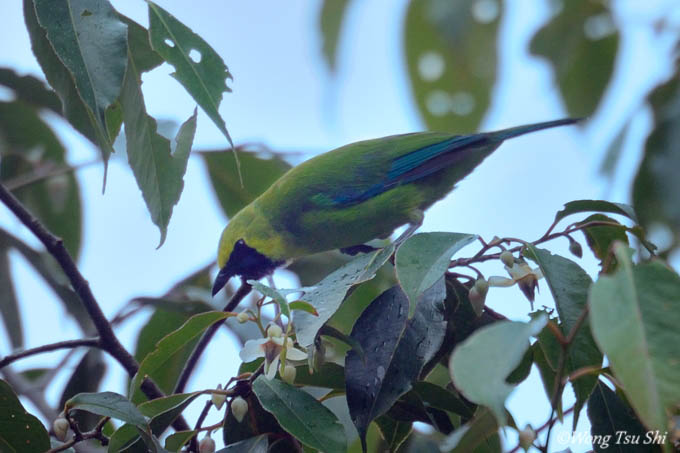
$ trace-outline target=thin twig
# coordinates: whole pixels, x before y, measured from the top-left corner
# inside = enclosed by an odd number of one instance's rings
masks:
[[[181,373],[173,392],[175,394],[183,392],[194,369],[207,346],[224,321],[220,320],[208,328],[201,338],[193,351]],[[251,285],[243,281],[239,289],[232,297],[223,310],[225,312],[232,312],[245,296],[249,294],[251,290]]]
[[[98,337],[88,338],[69,340],[44,345],[14,353],[6,356],[0,360],[0,369],[20,359],[30,356],[43,353],[61,349],[71,349],[83,346],[101,348],[100,341]]]
[[[76,432],[76,435],[70,440],[57,447],[50,449],[45,453],[56,453],[64,451],[85,440],[94,439],[99,440],[102,445],[107,445],[109,440],[102,432],[104,426],[110,419],[110,417],[103,417],[92,430],[84,433]]]
[[[556,417],[553,418],[551,414],[551,417],[540,427],[534,430],[537,435],[541,433],[545,429],[549,426],[551,426],[559,419]],[[570,407],[570,408],[563,412],[563,415],[567,415],[574,411],[575,406]],[[517,446],[507,453],[514,453],[520,450],[521,446],[518,444]]]

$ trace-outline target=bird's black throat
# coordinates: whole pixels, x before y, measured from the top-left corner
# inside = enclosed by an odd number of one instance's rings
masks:
[[[234,247],[225,266],[221,269],[215,280],[212,291],[213,296],[225,285],[232,276],[241,276],[243,280],[257,280],[272,273],[277,267],[281,266],[285,262],[272,260],[255,249],[247,245],[243,239],[235,243]]]

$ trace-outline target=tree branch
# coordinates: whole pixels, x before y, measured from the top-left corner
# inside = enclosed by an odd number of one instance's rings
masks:
[[[45,345],[17,352],[6,356],[0,360],[0,369],[14,362],[15,361],[29,356],[61,349],[71,349],[82,346],[101,348],[100,340],[97,336],[93,338],[88,338],[72,340],[68,340]]]
[[[137,372],[140,366],[132,355],[125,349],[116,336],[111,325],[98,304],[91,290],[87,281],[81,274],[62,241],[47,230],[38,219],[34,216],[0,183],[0,199],[9,209],[43,244],[47,250],[58,262],[93,322],[100,338],[100,347],[117,360],[132,378]],[[148,398],[153,399],[159,398],[164,396],[163,392],[157,387],[155,383],[147,378],[141,385],[142,390]],[[172,425],[178,430],[190,430],[189,426],[181,416]]]
[[[184,367],[173,392],[175,394],[183,392],[190,377],[198,361],[209,343],[223,322],[222,320],[209,327],[199,341]],[[238,290],[229,301],[223,310],[225,312],[232,312],[236,307],[251,291],[251,285],[243,281]]]

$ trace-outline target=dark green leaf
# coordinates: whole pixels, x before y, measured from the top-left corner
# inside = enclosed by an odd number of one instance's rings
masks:
[[[488,449],[480,451],[501,452],[497,434],[499,427],[497,420],[493,413],[489,410],[485,408],[479,408],[473,419],[458,428],[451,434],[444,439],[440,446],[440,451],[444,451],[452,453],[460,453],[477,452],[479,448],[487,447]]]
[[[380,268],[389,259],[395,247],[392,245],[372,253],[361,255],[335,271],[314,286],[312,290],[305,293],[301,300],[309,303],[317,309],[318,317],[304,312],[296,313],[295,325],[297,340],[302,346],[306,347],[312,344],[316,335],[319,330],[337,310],[351,287],[365,281],[372,279]]]
[[[3,288],[0,292],[0,311],[5,329],[9,337],[13,349],[23,348],[24,342],[23,329],[18,304],[10,271],[10,264],[8,254],[8,248],[0,235],[0,288]]]
[[[542,316],[527,323],[508,321],[500,321],[477,331],[455,349],[449,363],[451,377],[456,387],[470,401],[487,406],[493,413],[501,425],[505,425],[507,419],[504,405],[506,399],[515,386],[510,384],[505,380],[520,363],[529,346],[529,339],[539,333],[547,323],[547,317]]]
[[[678,197],[680,190],[680,179],[677,174],[680,164],[680,67],[677,68],[676,74],[670,81],[656,88],[648,98],[654,115],[654,127],[645,144],[645,153],[633,185],[633,204],[640,217],[640,224],[649,229],[655,226],[668,229],[672,234],[674,242],[662,248],[667,249],[677,247],[680,242],[680,201]]]
[[[619,35],[607,3],[595,1],[560,1],[560,12],[534,36],[531,42],[531,53],[545,57],[553,65],[557,83],[570,116],[584,116],[591,115],[599,103],[612,75],[619,42]]]
[[[122,395],[111,392],[102,392],[100,393],[81,393],[76,395],[67,401],[64,408],[67,411],[78,409],[102,416],[107,416],[130,424],[145,430],[147,423],[146,419],[132,403]]]
[[[118,14],[118,18],[128,26],[128,44],[129,54],[133,61],[138,72],[141,73],[149,71],[159,66],[164,62],[163,58],[154,51],[151,47],[149,33],[147,29],[128,17]]]
[[[331,362],[323,364],[320,368],[311,373],[307,365],[297,367],[295,383],[297,385],[309,386],[326,388],[345,391],[345,371],[343,367]]]
[[[236,147],[236,152],[243,177],[243,185],[239,183],[238,169],[233,153],[228,151],[199,152],[207,168],[211,183],[223,210],[228,218],[232,217],[241,209],[270,187],[272,183],[285,173],[291,166],[277,156],[268,156],[264,153],[258,153],[245,150],[241,147]]]
[[[406,240],[398,249],[396,255],[396,274],[400,284],[409,300],[409,317],[413,316],[416,306],[416,302],[422,293],[443,277],[449,266],[450,261],[453,254],[476,239],[476,235],[456,233],[437,233],[419,233]]]
[[[411,89],[422,117],[430,130],[464,133],[468,133],[477,129],[490,103],[490,97],[496,76],[497,46],[497,32],[501,14],[499,2],[479,2],[468,0],[445,2],[433,0],[413,0],[409,5],[404,32],[406,57]]]
[[[309,394],[302,390],[275,379],[270,380],[263,376],[259,376],[253,383],[253,390],[263,407],[274,416],[282,427],[304,444],[328,453],[336,452],[343,453],[347,450],[344,429],[333,413]]]
[[[625,226],[619,224],[616,220],[602,214],[593,214],[578,224],[584,224],[596,221],[599,222],[603,221],[612,223],[619,226],[593,226],[585,228],[582,231],[587,242],[594,254],[601,262],[603,266],[608,258],[612,245],[616,240],[628,245],[628,240]]]
[[[62,112],[62,107],[61,102],[55,92],[45,86],[42,81],[30,75],[20,76],[13,70],[9,68],[0,68],[0,84],[12,90],[16,99],[37,108],[46,108],[60,115]]]
[[[63,108],[64,115],[73,127],[94,143],[98,145],[101,151],[104,162],[108,162],[108,157],[113,150],[106,131],[100,122],[88,108],[80,96],[70,73],[55,52],[47,38],[45,31],[38,23],[34,6],[32,0],[23,0],[23,6],[24,16],[31,41],[32,49],[48,81],[60,98]]]
[[[560,320],[560,327],[565,338],[570,336],[573,329],[578,328],[572,342],[569,346],[566,365],[566,371],[571,372],[586,367],[600,367],[603,358],[595,343],[590,330],[588,319],[580,320],[586,314],[588,294],[592,281],[588,274],[579,266],[571,260],[558,255],[554,255],[548,251],[529,245],[529,250],[539,266],[547,282],[554,299]],[[581,410],[584,406],[597,381],[597,377],[593,375],[586,375],[572,381],[576,399],[573,422],[573,429],[575,430]]]
[[[303,311],[312,315],[318,316],[318,312],[316,310],[312,305],[307,302],[301,300],[297,300],[292,302],[288,304],[290,310],[296,310]]]
[[[138,371],[131,383],[131,387],[130,394],[134,394],[141,384],[144,378],[148,375],[152,375],[158,370],[163,368],[174,355],[185,350],[186,345],[198,338],[206,329],[217,322],[221,322],[228,317],[233,315],[231,313],[219,312],[213,311],[194,315],[179,328],[166,336],[157,343],[155,349],[147,355],[141,363]]]
[[[384,441],[389,452],[396,452],[402,444],[411,433],[412,429],[412,423],[400,421],[394,419],[386,415],[377,418],[375,421],[379,428]]]
[[[427,406],[458,414],[468,418],[472,417],[473,413],[468,404],[464,402],[458,393],[454,390],[449,390],[432,383],[425,381],[419,381],[414,384],[413,391]]]
[[[319,23],[322,40],[322,52],[326,62],[331,72],[335,72],[337,65],[337,50],[343,23],[349,4],[349,0],[324,0],[320,12]]]
[[[676,344],[680,344],[680,332],[677,328],[680,322],[680,276],[658,261],[635,265],[631,262],[625,246],[619,245],[613,248],[619,264],[617,272],[611,275],[602,275],[592,287],[589,298],[592,331],[595,339],[609,360],[610,366],[622,386],[631,404],[642,421],[650,429],[667,430],[667,413],[680,404],[680,362],[677,358]]]
[[[4,380],[0,380],[0,451],[8,453],[41,453],[51,448],[47,431],[38,419],[26,411],[10,386]]]
[[[187,431],[179,431],[172,434],[168,436],[165,440],[165,449],[174,453],[179,453],[182,448],[197,432],[193,430]]]
[[[99,389],[99,385],[106,371],[106,367],[103,361],[102,352],[96,349],[92,349],[86,353],[78,364],[73,372],[62,393],[58,408],[62,408],[70,398],[80,393],[95,392]],[[85,412],[76,414],[75,419],[78,421],[79,427],[85,431],[93,429],[99,419],[97,416]]]
[[[163,244],[174,205],[178,202],[183,188],[183,179],[195,133],[197,111],[181,126],[175,138],[176,147],[172,154],[169,140],[157,133],[157,122],[146,113],[140,79],[133,62],[130,60],[125,77],[125,81],[121,97],[123,116],[126,125],[125,132],[128,159],[153,221],[159,228],[161,235],[159,247]]]
[[[387,412],[400,397],[411,389],[414,382],[420,374],[423,367],[437,352],[445,335],[446,325],[444,313],[445,285],[443,278],[422,294],[413,317],[408,319],[408,299],[399,286],[395,286],[382,294],[363,312],[353,327],[351,336],[360,343],[364,351],[363,359],[353,350],[347,354],[345,362],[345,372],[347,401],[352,420],[362,438],[366,436],[368,425],[377,417]]]
[[[261,435],[235,443],[217,451],[216,453],[267,453],[269,450],[268,436]]]
[[[635,212],[631,206],[620,203],[614,203],[602,200],[575,200],[565,204],[563,209],[557,212],[554,222],[556,223],[568,216],[576,213],[593,212],[604,212],[622,215],[636,222],[637,220]]]
[[[212,48],[208,43],[166,11],[151,1],[147,1],[150,25],[149,34],[152,48],[167,62],[174,66],[176,72],[172,74],[185,88],[217,126],[231,144],[233,144],[224,122],[218,111],[223,92],[231,91],[226,84],[226,78],[231,79],[231,75],[222,59]]]
[[[14,194],[51,232],[63,239],[65,245],[73,257],[77,259],[81,244],[82,213],[79,185],[73,173],[69,172],[46,178],[39,177],[58,169],[62,170],[67,167],[64,148],[50,127],[40,118],[36,109],[18,101],[9,103],[0,102],[0,174],[0,181],[7,184],[11,190],[16,186]],[[37,182],[30,184],[25,183],[38,176]]]
[[[623,436],[639,436],[640,441],[629,444],[612,440],[606,448],[601,442],[594,442],[593,446],[595,453],[651,453],[660,451],[658,446],[643,442],[647,431],[637,418],[631,408],[620,399],[615,392],[599,381],[588,401],[587,413],[591,424],[591,435],[600,438],[607,437],[614,440],[624,432]]]

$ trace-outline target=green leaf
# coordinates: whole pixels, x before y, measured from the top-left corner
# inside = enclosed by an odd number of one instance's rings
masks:
[[[184,87],[223,133],[229,142],[233,146],[232,140],[218,111],[223,92],[231,91],[226,84],[226,79],[232,77],[222,59],[204,40],[166,11],[154,3],[147,0],[150,26],[150,39],[152,48],[167,62],[174,66],[176,72],[172,74]]]
[[[226,447],[217,451],[216,453],[267,453],[269,450],[269,445],[268,438],[265,434],[260,436],[254,437],[229,445]]]
[[[343,23],[348,10],[349,0],[324,0],[320,10],[319,23],[322,41],[322,52],[325,60],[331,72],[335,72],[337,65],[337,49]]]
[[[76,367],[63,390],[58,407],[64,407],[67,401],[77,394],[87,392],[95,392],[99,389],[99,385],[106,372],[106,367],[103,360],[103,356],[101,351],[97,349],[92,349],[85,354]],[[84,431],[89,430],[94,428],[99,419],[96,415],[84,412],[80,413],[76,413],[74,417],[80,428]]]
[[[182,448],[197,432],[193,430],[186,431],[179,431],[172,434],[168,436],[165,440],[165,449],[171,452],[175,453],[179,453]]]
[[[579,320],[587,311],[588,292],[592,282],[591,278],[582,268],[572,261],[559,255],[554,255],[546,250],[529,245],[529,250],[534,257],[542,272],[552,293],[561,322],[560,326],[564,336],[568,337],[573,329],[579,324]],[[571,372],[584,367],[601,367],[603,357],[596,345],[590,330],[587,317],[580,325],[568,350],[566,366],[567,371]],[[573,423],[573,429],[575,430],[581,410],[584,406],[597,381],[597,376],[591,375],[585,375],[571,382],[576,396]]]
[[[671,249],[680,245],[680,202],[677,197],[680,192],[680,178],[678,178],[676,169],[680,167],[680,137],[678,133],[680,122],[680,66],[677,66],[675,75],[671,80],[655,89],[648,98],[654,115],[654,128],[647,139],[643,156],[633,187],[633,204],[640,217],[640,224],[649,229],[655,226],[669,229],[674,241],[664,249]]]
[[[168,361],[172,359],[175,354],[184,350],[184,347],[198,337],[208,328],[215,323],[220,322],[233,315],[230,313],[213,311],[194,315],[179,328],[166,336],[157,343],[155,349],[147,355],[141,363],[138,371],[131,383],[130,394],[134,394],[140,386],[144,378],[165,367]]]
[[[449,390],[427,381],[417,381],[413,387],[413,391],[427,406],[454,413],[469,418],[473,416],[473,412],[460,396],[455,390]]]
[[[48,178],[40,178],[31,184],[26,184],[31,178],[49,173],[55,169],[68,168],[65,158],[65,149],[50,127],[41,119],[36,108],[19,101],[6,103],[0,101],[0,181],[7,184],[17,198],[54,234],[62,238],[67,249],[76,260],[81,246],[82,212],[79,185],[73,173],[69,172]]]
[[[19,349],[24,347],[24,339],[23,330],[19,308],[10,271],[10,265],[8,253],[8,248],[0,235],[0,288],[4,288],[0,292],[0,312],[5,329],[9,337],[12,349]]]
[[[319,330],[337,310],[351,287],[365,281],[372,279],[383,264],[387,261],[394,251],[394,244],[372,253],[365,254],[358,257],[336,270],[314,286],[312,290],[306,292],[301,299],[315,307],[319,316],[303,312],[296,313],[295,320],[296,337],[298,342],[305,347],[313,344],[315,336]]]
[[[505,425],[507,419],[504,405],[506,399],[515,386],[507,383],[506,378],[520,363],[529,346],[529,339],[539,333],[547,323],[547,317],[541,316],[527,323],[508,321],[500,321],[477,331],[455,349],[449,363],[449,370],[455,386],[470,401],[487,406],[493,413],[500,424]]]
[[[9,68],[0,68],[0,85],[5,86],[13,91],[15,99],[23,102],[37,108],[46,108],[60,115],[62,114],[62,106],[59,98],[54,91],[46,87],[42,81],[30,75],[20,76],[13,70]]]
[[[50,443],[47,431],[37,417],[30,414],[23,407],[17,396],[7,382],[0,379],[0,451],[8,453],[41,453],[50,449]]]
[[[622,215],[636,222],[637,220],[635,212],[631,206],[620,203],[615,203],[602,200],[575,200],[565,204],[563,209],[557,212],[554,222],[556,223],[568,216],[576,213],[593,212],[604,212]]]
[[[228,151],[199,152],[207,168],[211,183],[226,217],[231,218],[242,208],[247,205],[266,190],[290,168],[289,164],[276,155],[269,156],[261,152],[248,151],[241,147],[236,147],[235,151],[243,177],[243,184],[239,184],[239,174],[236,161],[233,153]]]
[[[386,415],[377,418],[375,421],[385,442],[385,446],[389,452],[396,452],[398,449],[412,432],[412,423],[396,420]]]
[[[119,13],[118,18],[128,26],[128,44],[129,54],[133,61],[137,70],[141,73],[149,71],[159,66],[164,62],[163,58],[154,51],[151,46],[148,30],[133,20]]]
[[[29,34],[33,51],[48,81],[60,98],[64,115],[72,126],[100,148],[105,164],[108,160],[108,157],[113,150],[106,131],[88,109],[78,93],[72,77],[55,52],[47,38],[44,30],[38,23],[32,0],[23,0],[24,17]]]
[[[272,300],[276,302],[280,309],[281,314],[285,316],[290,319],[290,311],[288,303],[284,295],[283,295],[277,290],[254,280],[248,280],[247,284],[248,283],[253,286],[254,289],[262,294],[263,296],[271,298]]]
[[[74,409],[78,409],[102,416],[106,416],[123,421],[130,424],[143,429],[147,428],[147,420],[133,403],[120,394],[110,392],[102,392],[98,393],[81,393],[74,396],[65,403],[64,410],[69,411]]]
[[[620,399],[615,392],[599,381],[588,401],[587,413],[591,424],[591,435],[600,438],[607,436],[611,439],[615,439],[619,436],[634,436],[639,436],[641,441],[634,444],[625,444],[621,442],[612,442],[606,449],[601,442],[593,444],[594,452],[599,453],[651,453],[660,451],[657,445],[643,443],[647,431],[637,418],[631,408]],[[623,435],[616,433],[624,433]]]
[[[456,233],[438,233],[420,233],[411,237],[400,246],[396,254],[396,274],[401,286],[409,300],[409,318],[414,314],[418,297],[442,277],[448,269],[451,257],[459,250],[476,239],[476,235]]]
[[[128,160],[153,221],[159,228],[161,235],[159,247],[163,244],[174,205],[178,202],[183,188],[183,179],[196,128],[197,111],[182,125],[175,138],[176,148],[172,153],[169,140],[157,133],[157,121],[147,114],[141,89],[141,81],[133,62],[130,60],[126,74],[121,100],[124,121]]]
[[[135,359],[141,364],[147,355],[154,351],[156,344],[167,335],[179,328],[194,314],[204,311],[195,310],[188,312],[181,312],[176,310],[159,308],[155,311],[140,331],[136,342]],[[197,336],[165,361],[163,366],[148,374],[164,393],[168,394],[172,392],[184,366],[199,339]],[[142,392],[136,392],[131,399],[136,403],[141,403],[147,399]]]
[[[316,310],[312,305],[307,302],[301,300],[297,300],[292,302],[288,304],[290,310],[296,310],[303,311],[312,315],[318,316],[318,312]]]
[[[557,83],[570,116],[587,116],[594,112],[602,97],[612,75],[619,42],[619,35],[607,3],[592,1],[562,1],[560,12],[533,37],[530,47],[532,53],[546,58],[553,66]]]
[[[613,243],[618,241],[628,245],[628,238],[626,232],[627,228],[623,225],[621,225],[613,218],[600,214],[594,214],[578,223],[581,225],[596,221],[598,222],[603,221],[617,224],[617,226],[593,226],[585,228],[581,230],[586,240],[588,245],[591,249],[596,257],[601,261],[601,265],[604,266],[610,252]]]
[[[327,453],[343,453],[347,450],[344,429],[333,413],[309,394],[297,388],[275,379],[270,380],[263,376],[259,376],[253,383],[253,391],[264,408],[273,415],[282,427],[304,444]]]
[[[491,447],[489,451],[500,451],[500,444],[496,448],[492,448],[498,444],[497,434],[499,427],[498,423],[492,412],[485,408],[480,408],[476,413],[473,419],[458,428],[445,438],[440,445],[440,451],[455,453],[465,453],[472,452],[485,445]]]
[[[609,360],[610,366],[634,409],[644,424],[650,429],[667,430],[667,414],[680,403],[680,362],[677,358],[676,344],[680,344],[680,334],[677,328],[680,322],[680,276],[658,261],[633,266],[624,245],[616,245],[614,251],[619,264],[618,271],[610,276],[602,275],[592,287],[589,298],[592,331],[595,339]]]
[[[345,368],[332,362],[326,362],[318,369],[311,373],[307,365],[296,367],[297,371],[295,381],[295,385],[318,387],[344,391],[345,387]]]
[[[415,0],[409,3],[404,32],[404,44],[411,89],[421,115],[429,129],[443,132],[468,133],[477,129],[490,103],[491,95],[496,76],[498,27],[502,8],[499,2],[477,2],[473,0],[464,0],[447,2],[434,0]]]
[[[407,318],[409,302],[400,286],[395,286],[381,294],[361,315],[354,325],[351,335],[361,346],[364,352],[364,358],[354,350],[348,352],[345,361],[345,374],[347,402],[352,420],[361,438],[365,439],[370,422],[387,412],[399,398],[410,390],[427,362],[431,360],[440,348],[446,332],[446,322],[444,316],[444,300],[446,296],[444,278],[437,282],[421,296],[413,317]]]

